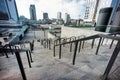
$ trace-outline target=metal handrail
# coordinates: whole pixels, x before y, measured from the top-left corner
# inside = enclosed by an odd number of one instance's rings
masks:
[[[113,34],[106,35],[102,34],[99,34],[95,35],[83,38],[72,41],[67,42],[59,44],[56,44],[55,46],[67,44],[79,41],[81,41],[93,39],[102,37],[105,38],[117,40],[120,40],[120,37],[116,37],[110,36]],[[113,35],[115,35],[114,33]]]
[[[53,39],[49,38],[44,38],[46,39],[42,39],[40,40],[39,38],[39,43],[40,41],[42,46],[43,44],[44,48],[49,48],[50,51],[51,47],[51,40]]]
[[[114,52],[113,52],[111,57],[109,61],[106,69],[102,77],[102,80],[106,80],[111,69],[115,61],[115,59],[116,59],[118,54],[120,50],[120,37],[116,35],[120,34],[120,32],[114,32],[116,33],[111,33],[106,35],[104,34],[98,34],[91,36],[90,36],[83,38],[72,41],[66,42],[61,43],[54,45],[54,57],[55,55],[55,46],[59,46],[72,43],[75,43],[75,48],[73,57],[73,61],[72,62],[74,66],[76,57],[77,50],[78,42],[82,41],[89,40],[93,39],[92,45],[94,43],[94,39],[99,38],[99,41],[98,46],[96,52],[96,56],[98,53],[98,51],[103,37],[104,38],[112,39],[112,41],[110,45],[111,46],[112,45],[114,40],[117,40],[118,42],[115,49],[114,48]],[[59,57],[60,59],[61,57],[61,48],[60,46]]]

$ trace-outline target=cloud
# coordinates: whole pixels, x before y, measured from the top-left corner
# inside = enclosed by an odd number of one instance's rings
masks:
[[[29,12],[29,8],[30,4],[35,4],[36,9],[37,19],[41,19],[43,18],[42,15],[43,17],[43,12],[47,12],[49,16],[49,18],[56,18],[57,16],[57,12],[60,12],[58,11],[62,12],[62,16],[64,19],[64,15],[65,13],[69,13],[72,19],[73,18],[78,19],[80,14],[81,16],[79,17],[83,18],[84,14],[83,16],[85,9],[85,0],[16,0],[17,5],[18,9],[19,15],[23,15],[28,18],[30,18]]]

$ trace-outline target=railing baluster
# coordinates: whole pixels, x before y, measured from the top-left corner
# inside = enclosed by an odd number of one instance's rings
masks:
[[[80,52],[81,48],[81,42],[80,40],[78,52]]]
[[[28,53],[29,52],[31,62],[33,62],[32,55],[29,49]]]
[[[97,49],[95,54],[97,55],[99,50],[102,38],[101,36],[100,38]]]
[[[51,48],[51,43],[50,39],[48,43],[49,45],[49,51]]]
[[[70,43],[70,52],[72,52],[72,43]]]
[[[29,66],[31,69],[31,64],[29,55],[28,51],[26,51],[27,58],[28,60]]]
[[[73,65],[75,65],[76,54],[77,52],[78,41],[76,42],[75,43],[75,48],[73,58]]]
[[[82,41],[82,50],[84,47],[85,41]]]
[[[110,45],[109,49],[111,49],[114,41],[113,39]],[[116,36],[115,34],[114,37]]]
[[[59,59],[61,59],[61,49],[62,47],[61,42],[61,38],[59,41],[60,44],[59,49]]]
[[[19,52],[15,52],[15,53],[19,67],[22,75],[23,80],[27,80],[25,72],[23,66],[21,58]]]
[[[113,39],[110,45],[109,49],[111,49],[114,41]]]
[[[54,51],[53,54],[54,58],[56,56],[55,53],[55,44],[53,50]]]
[[[94,45],[95,39],[93,39],[92,42],[91,48],[93,49]]]
[[[103,37],[102,40],[101,45],[103,45],[104,39]]]
[[[111,57],[108,64],[106,69],[103,75],[102,80],[106,80],[111,69],[116,59],[118,54],[119,54],[120,50],[120,41],[118,41],[118,42]]]
[[[47,38],[47,49],[48,47],[48,43],[49,43]]]

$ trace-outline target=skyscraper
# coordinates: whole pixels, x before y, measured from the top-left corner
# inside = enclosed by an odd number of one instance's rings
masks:
[[[36,20],[36,12],[35,5],[30,5],[30,9],[29,7],[30,13],[30,19],[32,20]]]
[[[43,19],[50,19],[48,17],[48,13],[43,13]]]
[[[94,15],[95,7],[97,0],[86,0],[87,5],[86,6],[85,14],[84,19],[86,21],[92,21]]]
[[[67,13],[65,13],[65,19],[64,23],[66,24],[70,23],[70,15]]]
[[[61,19],[61,12],[58,12],[57,15],[57,19]]]
[[[101,8],[103,8],[110,7],[112,2],[112,0],[99,0],[97,8],[96,17],[95,19],[97,20],[98,18],[99,12]]]

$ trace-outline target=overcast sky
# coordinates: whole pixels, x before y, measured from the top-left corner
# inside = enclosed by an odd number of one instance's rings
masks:
[[[62,18],[66,17],[64,15],[65,13],[69,13],[72,19],[78,19],[79,17],[82,18],[84,17],[85,10],[86,6],[86,4],[85,0],[16,0],[16,2],[18,10],[19,15],[23,15],[28,18],[30,18],[29,10],[30,4],[35,4],[36,10],[37,19],[42,19],[43,17],[43,12],[47,12],[50,19],[52,18],[56,18],[57,16],[57,12],[62,12]]]

